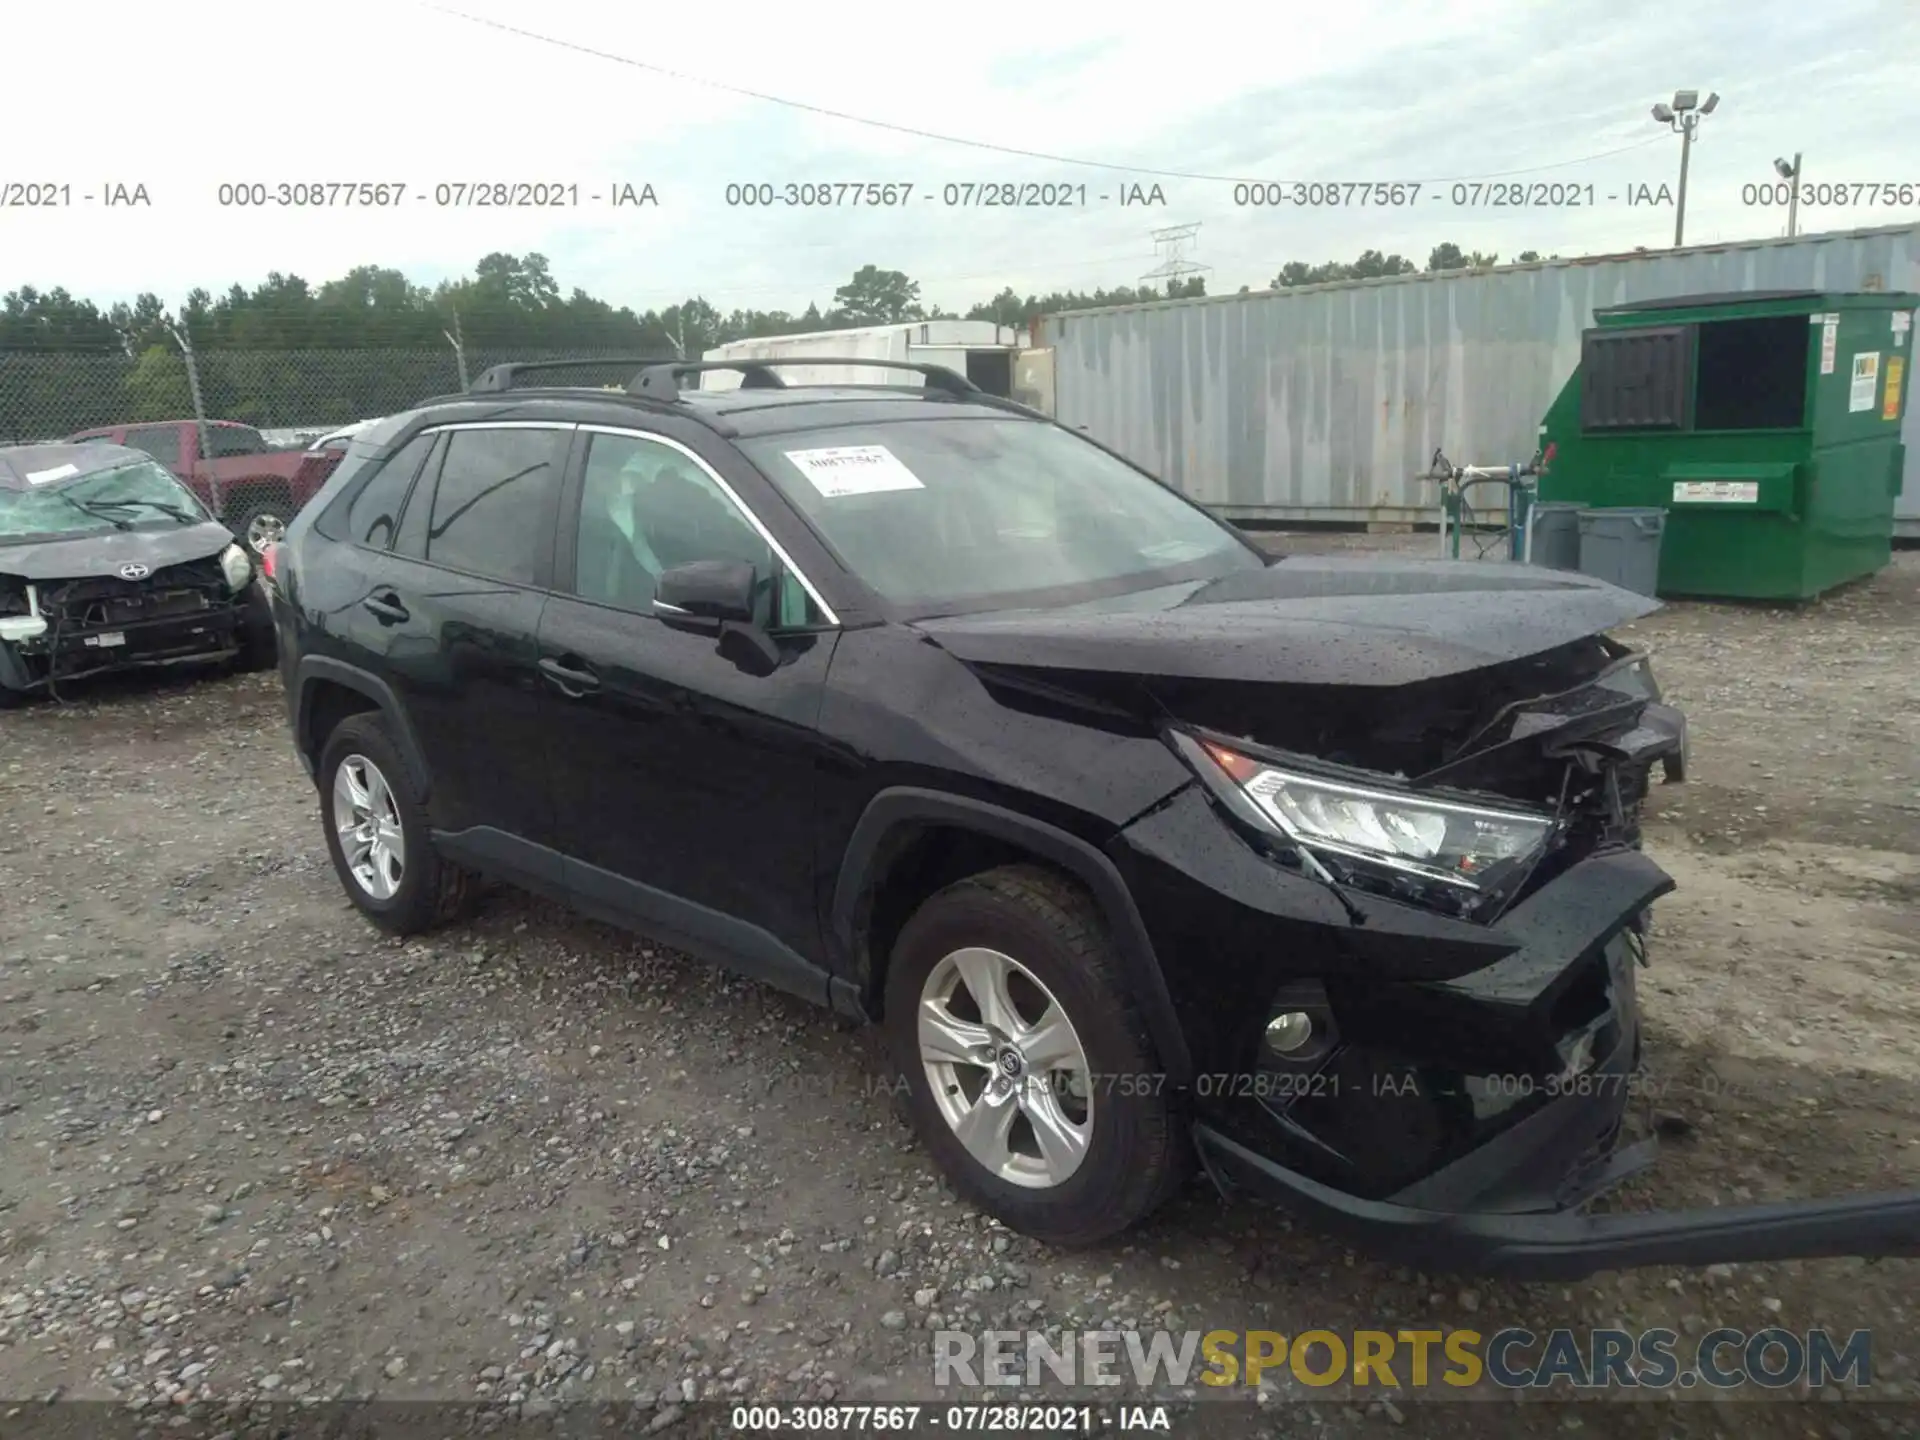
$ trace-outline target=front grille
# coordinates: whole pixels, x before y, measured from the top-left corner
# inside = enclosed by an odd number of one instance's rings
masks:
[[[145,579],[131,581],[115,577],[96,577],[41,585],[43,614],[61,627],[82,629],[192,616],[215,608],[226,593],[225,580],[216,557],[161,568]]]
[[[141,621],[177,617],[203,612],[212,607],[208,594],[201,590],[176,589],[66,603],[62,608],[63,624],[85,628],[136,623]]]

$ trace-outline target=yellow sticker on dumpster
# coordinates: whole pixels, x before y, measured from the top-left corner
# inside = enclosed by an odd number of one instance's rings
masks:
[[[1900,401],[1900,391],[1904,361],[1904,356],[1889,356],[1886,361],[1885,370],[1886,377],[1882,416],[1883,420],[1892,421],[1899,419]]]

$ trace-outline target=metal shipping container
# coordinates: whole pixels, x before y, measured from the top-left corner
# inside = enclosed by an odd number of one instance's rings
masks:
[[[1050,350],[1054,413],[1233,519],[1431,522],[1438,506],[1435,488],[1415,479],[1441,445],[1454,461],[1487,465],[1532,455],[1541,419],[1580,359],[1581,337],[1599,307],[1682,294],[1763,289],[1920,290],[1920,224],[1841,233],[1566,260],[1077,312],[1046,317],[1034,342]],[[1896,534],[1920,535],[1920,426],[1910,409],[1905,421],[1906,474],[1896,511]]]
[[[1029,344],[1028,332],[989,321],[939,320],[741,340],[704,352],[707,361],[790,360],[814,356],[936,364],[955,370],[989,392],[1004,397],[1012,394],[1014,357]],[[805,385],[905,383],[906,377],[871,368],[808,365],[782,369],[780,377],[790,384]],[[723,372],[703,375],[702,388],[734,388],[741,382],[737,374]]]

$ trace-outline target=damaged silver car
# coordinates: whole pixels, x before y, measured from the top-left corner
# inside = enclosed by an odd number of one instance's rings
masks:
[[[147,454],[127,447],[90,443],[0,448],[0,709],[39,693],[57,693],[61,684],[108,671],[193,662],[224,662],[242,669],[265,669],[275,658],[271,616],[253,561],[185,486]]]

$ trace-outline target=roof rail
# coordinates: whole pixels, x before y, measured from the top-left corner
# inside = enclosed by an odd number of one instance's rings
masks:
[[[652,368],[676,363],[672,356],[616,356],[603,358],[581,358],[505,363],[492,366],[476,378],[468,388],[467,393],[484,393],[510,390],[517,387],[521,376],[536,372],[612,368]]]
[[[788,388],[773,372],[773,366],[858,366],[909,371],[923,376],[926,388],[969,399],[983,393],[969,379],[948,367],[934,364],[847,357],[804,357],[718,362],[658,363],[640,372],[628,386],[629,394],[671,400],[679,394],[679,376],[710,371],[739,371],[743,377],[741,388]]]
[[[627,385],[627,393],[634,396],[672,401],[680,394],[679,378],[684,375],[719,370],[738,371],[742,376],[742,389],[785,388],[784,382],[767,367],[767,362],[752,361],[730,362],[673,362],[656,364],[640,371]]]

